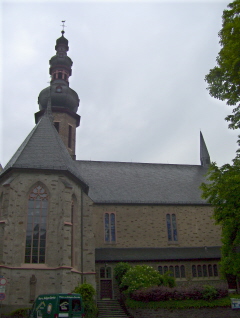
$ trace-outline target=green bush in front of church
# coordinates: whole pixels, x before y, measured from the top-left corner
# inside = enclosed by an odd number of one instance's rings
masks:
[[[97,293],[91,284],[84,283],[82,284],[81,284],[76,287],[75,288],[73,292],[81,295],[83,300],[85,313],[86,314],[86,318],[93,318],[97,317],[98,311],[98,310],[93,297]]]
[[[162,285],[170,287],[174,287],[175,285],[175,281],[174,277],[172,277],[167,273],[163,275],[162,275],[156,270],[152,267],[147,265],[136,265],[128,270],[124,276],[122,277],[122,281],[120,285],[120,287],[125,288],[125,294],[129,295],[133,292],[137,290],[154,286],[160,286]]]

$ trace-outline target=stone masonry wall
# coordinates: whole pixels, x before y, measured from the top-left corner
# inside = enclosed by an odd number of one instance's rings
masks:
[[[87,281],[95,283],[94,256],[94,238],[92,228],[91,201],[82,199],[84,195],[81,190],[80,186],[67,176],[63,174],[23,172],[13,174],[6,177],[2,182],[0,188],[0,195],[2,195],[2,207],[0,223],[0,234],[2,238],[0,242],[0,275],[3,275],[8,281],[6,288],[6,300],[2,301],[2,305],[25,305],[29,304],[29,288],[30,277],[34,274],[37,280],[35,288],[35,294],[44,293],[50,293],[71,292],[77,284],[83,280],[84,275],[87,275]],[[47,227],[47,231],[46,260],[45,264],[25,264],[25,250],[27,215],[27,207],[28,197],[33,188],[38,184],[42,185],[46,190],[49,197]],[[75,198],[75,219],[76,227],[73,231],[72,216],[72,202],[74,196]],[[82,245],[83,247],[83,259],[81,252]],[[83,234],[81,231],[82,227],[84,230]],[[83,274],[80,272],[83,268]],[[83,207],[84,213],[81,212]]]
[[[111,205],[94,206],[94,212],[96,243],[96,247],[116,247],[120,248],[137,247],[167,247],[172,246],[183,247],[221,246],[220,236],[221,238],[220,227],[216,226],[211,218],[212,212],[212,208],[208,206],[165,206],[125,205],[117,206]],[[104,213],[111,212],[116,213],[116,242],[112,244],[105,244],[104,239]],[[170,244],[167,237],[166,214],[176,214],[178,235],[178,241]]]
[[[75,147],[76,141],[75,143],[76,137],[76,119],[66,113],[59,113],[53,112],[54,122],[58,122],[60,123],[59,128],[59,134],[61,137],[64,143],[70,154],[70,155],[74,156],[75,154]],[[72,128],[71,148],[68,147],[68,132],[69,134],[68,127],[69,125],[73,127]]]

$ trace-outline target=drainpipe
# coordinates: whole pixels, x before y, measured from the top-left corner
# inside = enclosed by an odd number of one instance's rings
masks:
[[[83,224],[83,191],[81,188],[81,283],[82,285],[84,281],[83,272],[83,246],[84,248],[83,239],[83,227],[84,229]]]

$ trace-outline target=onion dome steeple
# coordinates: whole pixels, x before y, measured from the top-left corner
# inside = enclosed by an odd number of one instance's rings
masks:
[[[64,36],[64,30],[61,32],[62,36],[56,40],[55,51],[56,49],[56,54],[50,59],[49,63],[50,65],[49,72],[51,76],[50,86],[41,91],[38,98],[39,109],[40,111],[35,114],[35,122],[37,123],[47,109],[49,103],[51,107],[54,124],[66,147],[73,158],[75,158],[75,151],[76,129],[80,123],[80,116],[76,113],[79,105],[79,98],[77,93],[69,87],[69,78],[72,73],[72,59],[66,55],[69,49],[68,45],[68,41]]]
[[[73,61],[67,56],[67,52],[69,49],[68,44],[68,40],[64,36],[64,31],[62,31],[62,36],[57,39],[55,48],[56,54],[50,59],[49,64],[50,64],[49,73],[51,77],[50,87],[43,89],[40,93],[38,98],[39,108],[40,110],[48,108],[47,107],[48,98],[50,89],[51,89],[51,103],[52,107],[62,107],[70,110],[76,113],[79,105],[79,98],[77,93],[69,87],[69,78],[72,73],[72,67]]]

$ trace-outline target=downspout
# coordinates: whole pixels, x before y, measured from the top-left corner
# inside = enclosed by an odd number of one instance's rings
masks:
[[[84,229],[83,224],[83,191],[81,188],[81,284],[85,283],[84,282],[83,265],[83,246],[84,248],[83,239],[83,227]]]

